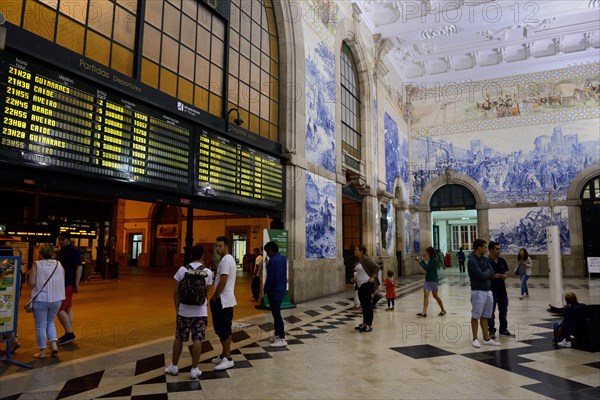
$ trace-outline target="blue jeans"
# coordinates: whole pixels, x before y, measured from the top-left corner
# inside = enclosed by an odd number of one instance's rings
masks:
[[[499,332],[501,333],[507,331],[507,314],[508,304],[509,300],[507,294],[502,294],[498,295],[494,294],[493,309],[492,316],[488,320],[488,324],[489,330],[492,334],[496,332],[495,325],[495,313],[496,307],[498,308],[499,318]]]
[[[36,329],[37,342],[40,350],[46,348],[46,338],[49,341],[57,341],[57,333],[55,323],[55,319],[61,305],[61,301],[52,302],[36,301],[33,302],[33,312]]]
[[[272,299],[271,296],[267,295],[272,314],[274,321],[274,332],[276,336],[282,339],[285,339],[284,323],[281,314],[281,308],[282,300],[277,301]]]
[[[521,296],[525,295],[529,296],[527,284],[527,281],[529,277],[527,274],[522,274],[521,277]]]

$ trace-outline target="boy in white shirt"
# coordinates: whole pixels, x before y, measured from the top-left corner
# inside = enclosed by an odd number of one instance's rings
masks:
[[[191,331],[192,341],[191,353],[192,359],[192,368],[190,372],[190,378],[194,380],[198,379],[202,373],[198,367],[202,349],[201,343],[205,338],[205,333],[208,320],[208,311],[206,297],[202,305],[190,305],[180,303],[179,288],[180,282],[188,271],[187,266],[181,266],[174,276],[176,281],[173,295],[176,312],[176,333],[173,345],[172,358],[171,365],[164,370],[165,373],[174,376],[178,375],[178,363],[183,347],[183,342],[188,341]],[[211,270],[203,265],[204,255],[204,250],[202,246],[196,245],[191,248],[191,253],[193,261],[189,264],[194,270],[203,270],[207,275],[205,278],[207,291],[209,286],[213,284],[213,274]]]

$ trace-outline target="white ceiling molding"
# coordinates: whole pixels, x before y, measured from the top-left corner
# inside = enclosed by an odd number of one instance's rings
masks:
[[[409,0],[398,1],[376,0],[356,0],[353,5],[361,11],[355,13],[375,37],[388,42],[391,48],[387,55],[381,57],[402,82],[425,86],[468,80],[487,79],[525,73],[530,73],[588,63],[600,63],[600,0],[540,0],[536,1],[510,0]]]

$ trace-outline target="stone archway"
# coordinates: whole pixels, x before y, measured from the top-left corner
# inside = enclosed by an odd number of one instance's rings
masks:
[[[433,195],[438,189],[446,185],[454,184],[463,186],[469,190],[473,195],[476,201],[477,219],[477,227],[480,238],[489,241],[489,220],[488,211],[490,207],[486,194],[480,184],[472,178],[449,169],[445,174],[430,181],[423,190],[420,196],[418,205],[419,221],[419,238],[422,249],[432,245],[432,234],[431,230],[432,218],[430,203]]]
[[[600,164],[593,164],[580,172],[574,178],[568,188],[567,193],[566,204],[568,209],[570,238],[571,256],[563,262],[567,265],[564,265],[564,271],[572,271],[573,275],[579,276],[583,275],[585,270],[585,265],[583,239],[582,214],[581,209],[582,204],[581,193],[585,185],[591,180],[600,174]]]

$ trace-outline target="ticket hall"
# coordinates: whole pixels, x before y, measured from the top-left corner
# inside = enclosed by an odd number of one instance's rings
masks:
[[[26,398],[315,398],[451,398],[480,398],[482,380],[490,398],[586,398],[598,392],[598,359],[594,340],[575,340],[570,348],[553,344],[553,322],[559,322],[569,291],[589,307],[588,321],[597,321],[600,263],[600,57],[599,0],[486,1],[198,0],[1,0],[0,7],[0,244],[3,250],[0,307],[0,360],[0,400]],[[163,374],[171,359],[175,318],[173,307],[174,273],[189,263],[193,245],[204,247],[204,263],[216,272],[220,259],[214,244],[219,236],[227,238],[236,267],[232,352],[235,367],[216,371],[210,360],[222,355],[210,313],[201,357],[200,380],[190,379],[191,361],[185,347],[178,376]],[[60,251],[59,237],[67,235],[82,257],[81,288],[74,298],[74,340],[59,348],[57,357],[38,358],[34,317],[22,308],[33,292],[26,281],[47,242]],[[469,258],[476,238],[497,243],[507,264],[508,328],[500,320],[499,348],[473,345],[469,274],[460,267],[462,254]],[[284,317],[288,347],[270,346],[275,327],[265,296],[252,292],[254,262],[264,245],[275,238],[288,262]],[[381,300],[375,307],[372,330],[353,329],[371,314],[355,303],[353,279],[361,247],[378,266]],[[435,254],[439,292],[445,308],[428,299],[423,310],[425,270],[415,259]],[[389,293],[397,301],[393,311],[386,303],[384,282],[390,273],[395,279]],[[515,268],[524,249],[531,261],[525,275]],[[258,270],[261,287],[267,279],[265,258]],[[17,341],[21,344],[14,354],[1,353]]]

